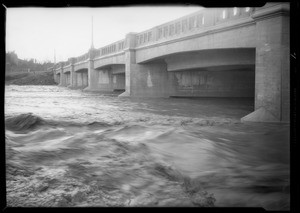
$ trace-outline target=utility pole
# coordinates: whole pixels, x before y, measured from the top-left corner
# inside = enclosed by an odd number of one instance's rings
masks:
[[[94,49],[93,38],[93,17],[92,15],[91,22],[92,20],[91,25],[91,49]]]
[[[54,64],[56,64],[56,52],[54,48]]]

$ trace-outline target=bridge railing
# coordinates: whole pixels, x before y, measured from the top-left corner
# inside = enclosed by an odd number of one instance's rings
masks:
[[[247,17],[251,15],[251,14],[254,10],[254,8],[249,7],[239,8],[235,7],[233,8],[221,8],[217,9],[217,11],[215,15],[215,25],[221,23],[225,22],[230,21],[244,17]]]
[[[96,50],[95,55],[96,58],[113,53],[115,53],[123,51],[125,47],[125,39],[121,40],[120,40],[111,44],[107,45]]]
[[[204,9],[200,11],[166,23],[140,33],[136,34],[136,47],[142,46],[153,42],[165,40],[170,40],[176,37],[184,36],[185,34],[202,30],[206,27],[212,26],[244,17],[249,16],[253,10],[253,8],[247,7],[245,8],[226,8],[208,9]]]
[[[87,60],[89,57],[89,53],[86,53],[82,55],[75,58],[75,63],[77,63]]]
[[[147,43],[154,42],[156,40],[155,37],[157,34],[157,27],[153,28],[149,30],[144,31],[140,33],[136,34],[136,46],[142,45]]]
[[[59,62],[55,64],[54,67],[55,70],[61,68],[61,63],[63,62]]]
[[[207,9],[203,9],[197,12],[152,28],[136,34],[136,47],[147,45],[152,43],[164,41],[169,40],[180,37],[183,37],[191,33],[201,31],[207,27],[209,27],[245,17],[249,17],[254,9],[255,8],[248,7],[238,8],[225,8]],[[95,58],[123,51],[125,47],[125,39],[123,39],[95,50]],[[75,64],[86,60],[89,58],[89,52],[75,58]],[[59,63],[54,67],[61,66]],[[66,66],[71,62],[67,61]]]
[[[70,61],[66,61],[65,63],[64,61],[64,67],[68,66],[72,63]]]
[[[61,66],[54,65],[56,66],[54,68],[55,72],[56,72],[61,70]]]

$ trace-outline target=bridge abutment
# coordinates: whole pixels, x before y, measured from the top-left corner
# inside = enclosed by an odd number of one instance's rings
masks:
[[[256,48],[255,79],[255,111],[246,116],[241,119],[242,121],[259,122],[289,122],[290,116],[289,106],[290,100],[289,101],[290,84],[289,80],[290,66],[289,55],[290,51],[289,30],[289,6],[287,3],[263,8],[259,8],[252,16],[256,22],[256,39],[257,43]]]

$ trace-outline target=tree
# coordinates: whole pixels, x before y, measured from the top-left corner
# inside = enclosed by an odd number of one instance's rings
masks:
[[[13,65],[18,65],[18,58],[17,54],[13,51],[11,52],[6,53],[6,63],[15,64]]]
[[[6,72],[13,71],[17,69],[19,59],[18,58],[17,54],[13,51],[11,52],[7,52],[6,55]]]
[[[22,71],[26,71],[29,69],[33,71],[45,71],[50,67],[54,65],[54,64],[49,61],[49,60],[43,63],[38,62],[37,59],[25,59],[23,60],[18,58],[17,54],[13,51],[14,52],[7,52],[6,55],[6,72],[16,71],[18,72]]]

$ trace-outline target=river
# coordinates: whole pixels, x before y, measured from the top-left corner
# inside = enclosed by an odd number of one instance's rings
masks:
[[[289,124],[242,124],[239,119],[253,111],[253,100],[245,99],[204,98],[200,99],[178,98],[118,98],[117,93],[111,94],[90,93],[54,86],[26,86],[6,85],[5,90],[6,178],[7,190],[7,206],[42,206],[46,207],[91,206],[159,206],[242,207],[262,207],[268,210],[290,210],[290,181]]]

